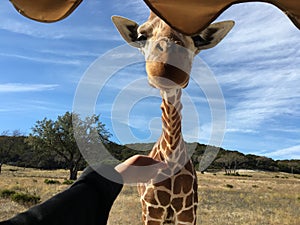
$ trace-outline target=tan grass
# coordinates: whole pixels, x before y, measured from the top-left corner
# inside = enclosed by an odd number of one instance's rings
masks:
[[[253,177],[238,177],[224,176],[222,172],[214,174],[210,173],[198,174],[199,184],[199,193],[198,224],[211,225],[300,225],[300,175],[295,175],[283,173],[275,173],[251,171],[240,171],[240,174],[249,174]],[[44,179],[55,179],[61,182],[68,177],[68,171],[63,170],[51,171],[45,171],[29,169],[15,168],[4,165],[3,172],[0,176],[0,190],[7,189],[11,189],[33,194],[39,195],[43,201],[68,187],[67,185],[48,185],[44,183]],[[137,191],[135,187],[124,187],[114,204],[110,214],[108,225],[141,225],[141,208]],[[6,219],[19,212],[26,210],[26,207],[5,199],[0,199],[0,220]],[[231,184],[233,188],[226,187]]]
[[[198,173],[199,185],[199,190],[198,224],[209,225],[277,225],[281,224],[290,225],[300,225],[300,179],[294,177],[294,175],[282,173],[271,173],[251,171],[245,171],[239,173],[252,175],[252,177],[238,177],[224,176],[221,171],[215,175],[210,173],[202,174]],[[117,199],[111,211],[110,218],[110,225],[114,224],[119,225],[126,224],[141,225],[141,209],[136,188],[132,187],[125,187]],[[128,188],[132,189],[132,194],[128,194]],[[233,185],[233,188],[227,188],[227,184]]]
[[[62,183],[64,179],[68,178],[68,171],[64,170],[57,170],[53,171],[39,170],[28,168],[27,169],[16,167],[4,165],[2,167],[2,172],[0,175],[0,191],[5,189],[12,190],[23,193],[27,193],[41,197],[41,201],[45,201],[59,192],[66,189],[69,185],[58,184],[52,185],[48,185],[44,183],[44,179],[53,179],[58,180]],[[27,209],[25,206],[16,203],[7,199],[0,199],[0,220],[8,219],[15,214],[23,211]]]
[[[4,199],[0,198],[0,221],[11,217],[15,215],[17,211],[18,212],[21,212],[26,210],[26,207],[16,203],[7,199]]]

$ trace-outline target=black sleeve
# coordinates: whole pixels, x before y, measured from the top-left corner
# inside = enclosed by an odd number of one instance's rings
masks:
[[[70,188],[60,193],[43,203],[34,207],[23,213],[19,214],[8,221],[0,222],[0,225],[37,225],[35,224],[44,225],[103,225],[107,223],[109,212],[115,199],[121,190],[123,185],[121,183],[116,183],[103,177],[91,168],[87,168],[81,176],[78,181],[73,184]],[[111,166],[102,166],[96,170],[99,170],[103,168],[111,173],[121,181],[122,179],[119,173],[117,173]]]

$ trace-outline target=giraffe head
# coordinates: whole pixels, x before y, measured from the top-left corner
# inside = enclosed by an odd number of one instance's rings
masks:
[[[198,54],[202,50],[211,48],[215,46],[224,38],[234,25],[234,21],[226,21],[212,24],[200,33],[192,36],[188,36],[178,32],[169,26],[152,12],[151,13],[147,21],[143,24],[139,25],[135,22],[123,17],[115,16],[112,17],[113,22],[123,38],[128,44],[141,50],[145,57],[146,63],[146,71],[148,75],[149,84],[160,89],[171,89],[177,87],[185,88],[188,85],[190,73],[194,56]]]

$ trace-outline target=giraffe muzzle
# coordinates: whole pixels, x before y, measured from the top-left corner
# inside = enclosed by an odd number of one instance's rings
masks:
[[[178,88],[178,86],[181,88],[185,88],[188,84],[192,61],[194,54],[186,48],[174,41],[175,40],[171,41],[165,38],[160,38],[162,39],[149,43],[149,47],[147,53],[145,54],[146,64],[146,71],[148,75],[150,85],[151,85],[159,89],[167,89]]]
[[[154,87],[160,89],[165,89],[184,88],[188,85],[189,79],[189,74],[182,70],[172,65],[160,62],[156,62],[148,61],[146,63],[146,69],[148,76],[149,84]]]

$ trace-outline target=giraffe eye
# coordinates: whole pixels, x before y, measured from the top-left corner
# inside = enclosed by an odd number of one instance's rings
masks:
[[[136,40],[136,41],[139,45],[144,46],[147,39],[147,36],[144,34],[139,34]]]

